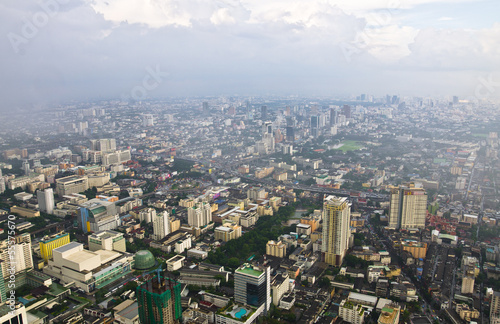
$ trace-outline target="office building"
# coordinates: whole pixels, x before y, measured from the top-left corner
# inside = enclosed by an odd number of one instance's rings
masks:
[[[294,142],[295,138],[294,128],[291,126],[287,126],[286,129],[286,141],[289,142]]]
[[[10,263],[8,267],[4,265],[2,267],[2,275],[4,279],[12,275],[11,269],[14,268],[15,274],[28,269],[33,269],[33,262],[31,244],[31,238],[29,233],[25,233],[14,237],[14,241],[13,244],[7,240],[0,242],[0,259],[4,261]]]
[[[153,219],[153,239],[156,240],[160,240],[162,239],[170,233],[170,228],[169,213],[166,211],[157,214]]]
[[[334,126],[337,125],[338,121],[338,113],[336,109],[334,108],[330,108],[330,126]]]
[[[80,193],[85,191],[89,189],[88,178],[87,176],[81,176],[73,175],[66,177],[56,179],[56,192],[59,197],[76,193]]]
[[[195,206],[188,208],[188,225],[196,227],[203,227],[209,224],[212,220],[212,216],[211,205],[205,202],[203,202],[195,205]]]
[[[324,200],[323,207],[323,224],[322,247],[325,262],[334,266],[341,266],[346,252],[349,246],[350,232],[350,204],[346,197],[327,196]]]
[[[342,112],[346,119],[352,118],[351,117],[351,107],[348,105],[344,105],[342,109]]]
[[[286,256],[286,244],[280,241],[276,242],[272,240],[267,242],[266,247],[266,254],[272,256],[283,258]]]
[[[107,152],[111,152],[116,150],[116,140],[114,139],[93,139],[95,140],[90,140],[91,145],[90,146],[90,150],[93,151]]]
[[[53,190],[52,188],[48,188],[43,191],[38,189],[37,193],[37,197],[40,211],[50,214],[52,214],[55,206],[54,201],[54,197]]]
[[[392,189],[390,198],[389,227],[395,229],[421,229],[425,228],[425,219],[427,211],[427,196],[425,190],[421,188],[413,188],[402,186],[400,188]]]
[[[88,236],[88,246],[90,251],[95,251],[102,250],[111,251],[126,252],[126,244],[125,239],[122,233],[111,230],[104,230],[92,234]]]
[[[70,237],[69,233],[60,233],[53,235],[49,236],[45,236],[40,242],[40,251],[42,259],[46,262],[52,258],[52,251],[55,249],[70,243]]]
[[[90,232],[97,232],[105,230],[112,230],[120,225],[120,220],[116,211],[116,207],[115,203],[98,199],[92,199],[81,204],[78,210],[77,220],[80,227],[84,233]]]
[[[152,278],[137,288],[137,300],[139,308],[139,313],[140,323],[145,324],[167,324],[180,323],[182,314],[181,301],[181,284],[173,280],[161,276]]]
[[[203,112],[209,112],[209,106],[208,102],[203,102],[202,104],[203,108]]]
[[[270,267],[252,265],[248,264],[244,264],[235,271],[234,278],[234,298],[237,303],[258,307],[264,304],[264,314],[266,314],[270,307],[272,301],[271,296],[271,292]]]
[[[261,107],[261,119],[263,120],[267,119],[268,114],[267,113],[267,109],[268,107],[264,105],[262,106]]]
[[[102,164],[103,166],[107,166],[115,164],[120,164],[128,161],[131,160],[131,155],[130,150],[119,150],[119,151],[104,153],[102,155]]]
[[[24,173],[24,175],[29,176],[30,174],[30,165],[28,160],[24,160],[22,164],[22,169]]]

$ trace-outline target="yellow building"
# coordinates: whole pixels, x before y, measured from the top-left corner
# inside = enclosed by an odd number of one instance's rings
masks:
[[[11,213],[15,213],[19,215],[20,216],[29,218],[34,217],[39,217],[40,215],[40,211],[35,210],[17,206],[12,206],[10,210]]]
[[[310,225],[311,227],[311,231],[314,232],[319,228],[319,220],[316,219],[311,217],[303,217],[300,219],[300,223]]]
[[[401,244],[401,248],[403,251],[407,251],[412,254],[413,257],[417,259],[420,258],[425,259],[427,251],[427,243],[420,242],[414,241],[402,241]]]
[[[272,256],[283,258],[286,256],[286,244],[280,241],[276,242],[272,240],[267,242],[266,247],[266,254]]]
[[[40,242],[40,251],[42,259],[46,262],[52,258],[52,251],[57,248],[70,243],[70,237],[69,233],[60,233],[58,234],[44,237]]]
[[[340,266],[349,247],[350,231],[350,206],[351,206],[346,197],[327,196],[324,200],[323,207],[323,229],[322,250],[325,262],[336,267]]]
[[[377,323],[380,324],[397,324],[399,323],[400,313],[401,309],[400,306],[399,306],[391,304],[384,306],[382,310]]]
[[[221,240],[225,242],[234,239],[241,237],[241,226],[232,224],[230,223],[224,223],[223,226],[216,227],[214,232],[216,241],[217,240]]]

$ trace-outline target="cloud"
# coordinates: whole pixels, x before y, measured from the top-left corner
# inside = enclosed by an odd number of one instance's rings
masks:
[[[0,39],[0,67],[2,71],[0,82],[3,109],[22,103],[44,102],[69,99],[116,98],[141,83],[148,66],[158,66],[170,75],[148,96],[188,95],[229,93],[324,93],[328,94],[378,91],[387,92],[383,87],[394,89],[412,89],[405,82],[412,79],[415,92],[458,90],[455,80],[477,82],[474,73],[499,70],[500,44],[500,23],[484,30],[417,28],[405,24],[404,17],[397,11],[386,11],[392,8],[404,11],[416,5],[431,2],[422,0],[389,4],[381,0],[346,1],[246,0],[101,0],[61,1],[56,12],[43,24],[37,27],[33,37],[24,37],[23,31],[37,13],[44,12],[39,3],[26,0],[6,0],[0,4],[0,35],[15,34],[25,38],[17,52],[7,36]],[[356,49],[349,62],[342,50],[343,43]],[[443,80],[442,86],[424,81],[429,77]]]

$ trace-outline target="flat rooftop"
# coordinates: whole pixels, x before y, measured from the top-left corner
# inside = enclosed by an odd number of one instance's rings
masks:
[[[263,273],[263,271],[255,270],[254,268],[250,267],[244,267],[236,270],[236,272],[239,272],[247,275],[256,276],[258,277],[259,276]]]

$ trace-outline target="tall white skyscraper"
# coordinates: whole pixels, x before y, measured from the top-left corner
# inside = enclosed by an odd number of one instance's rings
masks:
[[[24,160],[22,164],[22,168],[23,170],[25,175],[29,175],[30,173],[30,165],[28,160]]]
[[[350,206],[351,206],[346,197],[331,196],[324,197],[323,212],[322,251],[324,254],[326,264],[327,263],[334,266],[341,266],[345,254],[349,247],[350,231]]]
[[[169,213],[166,211],[159,213],[153,218],[153,239],[156,240],[160,240],[162,239],[170,233],[169,220]]]
[[[188,225],[196,227],[202,227],[207,225],[212,221],[212,216],[211,207],[209,203],[203,202],[204,203],[199,203],[192,207],[188,208]]]
[[[55,204],[54,203],[54,197],[53,190],[52,188],[48,188],[43,191],[38,189],[37,193],[37,197],[40,211],[45,212],[52,215]]]

